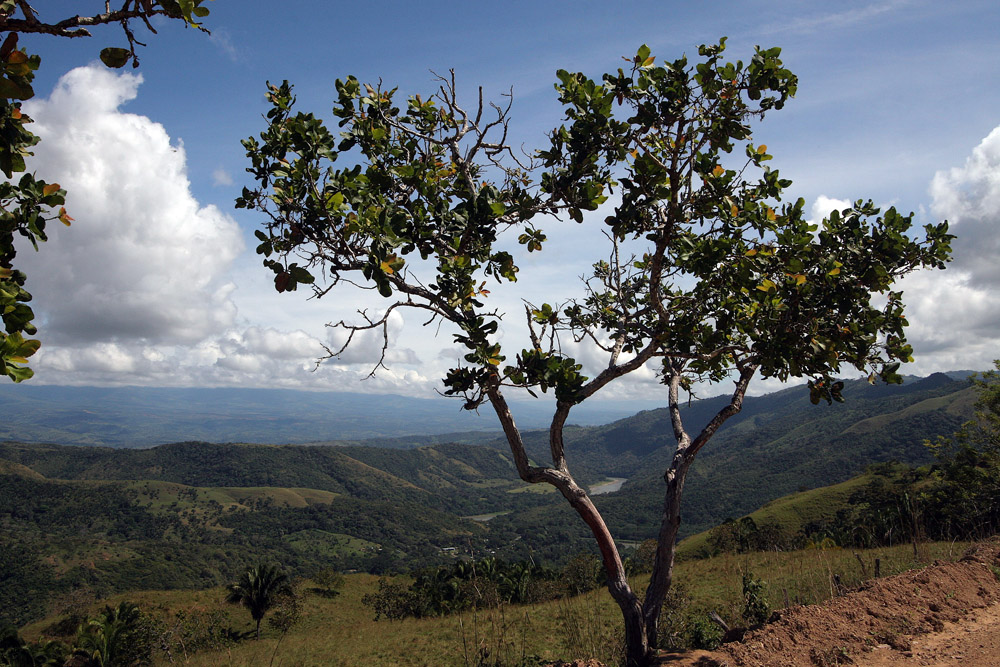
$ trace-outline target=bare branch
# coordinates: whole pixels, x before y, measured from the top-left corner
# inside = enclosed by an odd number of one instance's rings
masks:
[[[75,16],[53,23],[41,22],[34,10],[25,0],[19,0],[18,5],[26,18],[20,19],[0,15],[0,29],[12,32],[46,34],[65,37],[92,37],[89,27],[119,23],[126,25],[129,20],[140,19],[148,24],[149,17],[160,15],[169,16],[168,12],[161,8],[148,9],[136,7],[130,8],[127,1],[120,10],[110,10],[109,2],[105,4],[105,13],[91,16]]]

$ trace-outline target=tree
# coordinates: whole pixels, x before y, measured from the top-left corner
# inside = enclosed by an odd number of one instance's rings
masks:
[[[962,444],[967,444],[979,451],[996,456],[1000,454],[1000,360],[994,360],[994,370],[983,372],[972,378],[977,394],[974,419],[966,423],[956,435],[956,440]]]
[[[336,597],[339,593],[345,582],[345,576],[333,567],[328,567],[317,571],[313,577],[313,581],[318,586],[312,590],[327,598]]]
[[[925,442],[937,459],[930,482],[918,485],[920,480],[910,481],[908,490],[925,506],[924,519],[928,535],[948,539],[958,535],[964,539],[984,539],[1000,531],[1000,360],[995,360],[994,369],[971,377],[977,397],[974,407],[974,417],[963,425],[952,438],[938,437],[934,443]]]
[[[256,638],[260,639],[260,625],[264,616],[283,596],[292,594],[292,589],[287,576],[276,567],[261,563],[247,569],[241,576],[239,580],[229,586],[226,602],[241,605],[248,609],[256,625]]]
[[[466,351],[464,362],[444,376],[445,393],[461,397],[467,410],[489,403],[500,421],[522,480],[554,485],[591,529],[601,553],[608,589],[623,613],[629,665],[645,664],[656,649],[658,617],[671,581],[683,483],[695,456],[727,419],[739,411],[752,378],[807,378],[813,402],[843,400],[836,374],[848,366],[889,382],[900,382],[899,363],[910,360],[901,293],[890,291],[896,279],[920,267],[943,267],[950,253],[947,223],[926,226],[921,240],[908,237],[913,218],[860,201],[813,226],[804,218],[804,201],[781,202],[789,182],[768,166],[767,146],[752,142],[751,123],[782,107],[796,91],[797,78],[781,64],[779,48],[757,49],[748,63],[724,61],[724,41],[699,48],[695,63],[684,57],[659,66],[645,45],[626,66],[596,81],[581,73],[557,72],[556,91],[566,108],[565,123],[551,132],[547,148],[523,157],[506,142],[511,105],[459,104],[454,75],[440,79],[437,93],[396,103],[396,90],[339,79],[333,112],[342,128],[338,138],[314,115],[295,111],[291,85],[268,85],[267,129],[244,142],[256,186],[244,189],[236,205],[263,213],[258,247],[280,293],[310,284],[318,297],[351,283],[374,289],[385,299],[378,312],[361,311],[361,322],[336,324],[348,332],[347,343],[328,355],[341,354],[361,331],[379,331],[388,346],[387,321],[393,311],[410,307],[453,327],[456,342]],[[665,389],[677,449],[665,473],[664,505],[649,585],[642,600],[629,586],[620,554],[602,517],[569,468],[562,429],[573,407],[646,364],[656,364]],[[543,223],[561,215],[582,224],[601,225],[593,211],[608,203],[602,229],[607,239],[578,298],[556,303],[525,304],[526,341],[520,350],[498,340],[502,313],[488,307],[488,282],[515,283],[518,271],[514,256],[500,245],[501,232],[513,233],[528,254],[544,248]],[[505,395],[509,388],[555,393],[556,405],[549,431],[551,464],[531,463]],[[729,379],[734,382],[730,402],[698,431],[689,431],[680,412],[683,391]],[[566,339],[605,353],[606,365],[589,379],[561,344]]]
[[[156,16],[166,16],[204,30],[195,20],[208,15],[209,10],[202,6],[205,0],[123,0],[120,8],[112,11],[107,3],[102,3],[106,11],[89,15],[75,15],[57,20],[44,19],[26,0],[1,0],[0,5],[0,32],[6,32],[0,49],[0,168],[7,180],[0,184],[0,317],[4,323],[0,335],[0,373],[17,383],[33,376],[27,360],[39,349],[40,341],[24,337],[35,335],[38,329],[31,323],[35,315],[28,304],[32,297],[24,288],[27,275],[14,267],[16,235],[26,238],[37,251],[39,242],[47,241],[46,224],[56,220],[68,226],[73,219],[64,208],[66,193],[57,183],[48,183],[27,171],[25,160],[39,139],[25,127],[33,120],[21,112],[21,102],[35,96],[31,83],[40,63],[39,57],[17,49],[18,33],[38,33],[70,38],[90,37],[89,27],[111,24],[121,25],[128,47],[106,47],[100,53],[101,60],[109,67],[122,67],[130,60],[135,68],[139,63],[135,47],[143,44],[135,37],[132,21],[141,21],[150,32],[156,33],[149,19]],[[15,183],[14,174],[22,174]]]
[[[86,664],[95,667],[123,667],[150,663],[152,651],[151,636],[140,609],[134,604],[126,601],[121,603],[116,607],[107,606],[101,614],[82,625],[76,641],[74,654],[86,659]]]
[[[59,641],[49,640],[32,643],[26,641],[19,636],[15,627],[9,626],[0,629],[0,665],[7,667],[61,667],[66,660],[67,647]]]

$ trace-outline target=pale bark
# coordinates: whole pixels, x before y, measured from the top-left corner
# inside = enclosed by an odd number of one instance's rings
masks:
[[[608,591],[621,609],[625,624],[627,663],[630,667],[639,667],[647,662],[649,644],[643,619],[641,603],[628,584],[623,563],[613,538],[601,515],[587,493],[575,480],[567,469],[563,452],[562,430],[570,407],[567,403],[559,402],[550,431],[550,446],[554,464],[558,468],[531,466],[520,434],[508,405],[497,386],[487,391],[491,403],[503,427],[520,477],[528,483],[547,482],[556,487],[591,530],[600,551],[607,580]]]
[[[653,569],[643,603],[643,617],[648,644],[651,650],[657,647],[658,622],[661,609],[672,582],[677,537],[681,523],[680,510],[683,489],[688,471],[697,453],[727,420],[741,410],[747,387],[758,367],[754,364],[746,364],[740,370],[740,376],[730,402],[716,414],[693,441],[684,427],[680,412],[680,367],[667,377],[669,408],[671,422],[677,445],[671,464],[663,476],[666,484],[661,525],[657,540],[658,544]]]
[[[486,393],[501,423],[520,478],[529,483],[546,482],[556,487],[590,529],[600,550],[609,592],[622,611],[625,626],[626,664],[630,667],[641,667],[649,663],[657,646],[658,619],[663,603],[672,583],[676,541],[681,523],[680,504],[687,473],[697,453],[727,420],[740,411],[749,382],[758,367],[754,364],[740,364],[740,375],[729,403],[717,413],[693,441],[685,430],[680,412],[680,379],[684,360],[674,360],[674,369],[667,378],[671,423],[677,444],[673,460],[663,476],[666,484],[662,517],[653,569],[643,602],[629,587],[622,560],[606,523],[587,493],[575,480],[569,471],[565,457],[563,431],[572,403],[559,400],[549,430],[549,443],[553,467],[531,465],[520,433],[509,407],[498,386],[488,388]],[[590,396],[602,386],[653,356],[651,345],[626,365],[610,367],[584,387],[585,396]]]

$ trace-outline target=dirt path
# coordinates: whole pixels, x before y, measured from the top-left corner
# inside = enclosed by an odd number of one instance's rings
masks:
[[[912,639],[909,651],[896,651],[886,645],[879,646],[866,658],[858,663],[873,667],[886,667],[916,665],[924,667],[941,667],[960,664],[966,667],[994,667],[1000,663],[1000,603],[974,612],[963,621],[946,623],[941,631]]]
[[[868,582],[860,589],[817,606],[799,606],[780,611],[768,625],[748,633],[740,643],[728,644],[716,652],[692,652],[663,658],[662,664],[671,667],[824,667],[849,664],[873,667],[961,665],[965,667],[994,667],[1000,664],[1000,579],[1000,541],[977,546],[956,563],[937,562],[926,568]]]

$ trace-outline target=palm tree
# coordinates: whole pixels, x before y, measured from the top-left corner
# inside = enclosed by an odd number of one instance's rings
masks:
[[[5,627],[0,632],[0,665],[7,667],[61,667],[66,659],[67,647],[59,641],[40,641],[36,643],[29,643],[22,639],[14,627]]]
[[[262,563],[250,567],[243,573],[238,581],[229,586],[226,601],[230,603],[244,605],[250,612],[252,617],[256,624],[256,639],[260,638],[260,624],[266,612],[274,606],[281,595],[289,593],[291,589],[287,576],[276,567]]]
[[[141,611],[135,604],[125,601],[114,607],[107,606],[104,611],[95,618],[82,625],[76,641],[76,655],[82,657],[87,665],[95,667],[114,667],[144,663],[148,649],[137,635],[142,617]]]

